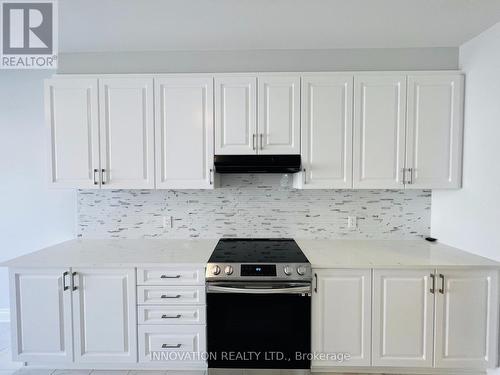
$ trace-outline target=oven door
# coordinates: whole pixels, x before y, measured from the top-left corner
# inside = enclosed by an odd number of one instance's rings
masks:
[[[207,285],[207,334],[208,368],[291,369],[310,369],[309,355],[311,348],[311,283],[298,283],[230,282],[218,283],[214,282]]]

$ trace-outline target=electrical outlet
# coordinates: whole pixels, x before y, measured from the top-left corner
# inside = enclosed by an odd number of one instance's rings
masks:
[[[172,228],[173,228],[173,217],[171,216],[163,216],[163,229]]]
[[[348,229],[355,230],[357,227],[357,217],[355,216],[348,216],[347,221],[347,225]]]

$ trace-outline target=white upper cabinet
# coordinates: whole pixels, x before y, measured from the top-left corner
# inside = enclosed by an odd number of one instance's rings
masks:
[[[438,288],[436,308],[436,367],[445,368],[490,368],[497,367],[498,339],[498,270],[438,270],[437,288]]]
[[[99,149],[98,79],[89,78],[79,78],[77,79],[50,79],[45,81],[45,114],[48,131],[49,162],[50,184],[55,187],[72,188],[94,188],[96,183],[98,188]]]
[[[101,168],[100,174],[101,178],[101,187],[112,189],[122,188],[137,189],[154,188],[154,147],[153,78],[134,78],[121,77],[99,79],[100,104]]]
[[[155,82],[156,98],[156,187],[160,189],[212,189],[214,185],[213,161],[214,151],[213,98],[213,77],[199,77],[169,76],[157,78]]]
[[[137,362],[136,290],[135,269],[73,269],[74,290],[73,295],[73,320],[75,340],[75,363],[101,363],[110,362],[114,363]]]
[[[373,280],[374,284],[373,301],[373,366],[388,367],[433,367],[433,332],[434,294],[432,278],[433,269],[427,270],[374,270]]]
[[[153,78],[105,78],[99,80],[99,89],[101,128],[101,187],[112,189],[154,189],[154,163],[153,82]]]
[[[300,77],[295,75],[291,76],[266,75],[258,77],[258,154],[300,154]]]
[[[303,172],[295,177],[295,186],[299,188],[336,189],[352,188],[352,139],[353,117],[353,75],[333,74],[317,74],[302,76],[301,149]]]
[[[353,188],[403,188],[403,173],[405,153],[405,124],[406,102],[406,76],[384,74],[364,75],[355,75],[354,96],[354,140],[353,169]]]
[[[461,182],[463,115],[463,75],[457,74],[437,74],[435,75],[416,75],[408,77],[407,139],[406,146],[407,153],[408,183],[407,187],[420,189],[425,188],[460,188]]]
[[[313,367],[366,366],[370,366],[371,306],[371,270],[315,270],[315,289],[312,299],[312,353],[345,353],[350,355],[349,359],[344,361],[330,360],[313,360],[311,365]]]
[[[256,93],[257,80],[256,76],[223,76],[215,78],[215,154],[220,155],[228,154],[239,155],[255,154],[257,147],[257,91]]]
[[[10,275],[12,334],[12,351],[13,359],[17,361],[63,363],[73,361],[71,305],[70,274],[66,269],[31,269],[14,269],[10,271]]]

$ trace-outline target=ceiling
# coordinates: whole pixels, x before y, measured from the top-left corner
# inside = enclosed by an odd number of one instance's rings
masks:
[[[500,21],[500,0],[59,0],[59,43],[61,52],[102,52],[127,51],[294,49],[381,48],[450,47],[458,46]]]

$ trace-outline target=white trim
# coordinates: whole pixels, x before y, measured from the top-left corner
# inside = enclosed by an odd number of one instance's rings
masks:
[[[0,323],[10,322],[10,310],[7,308],[4,308],[0,309]]]

